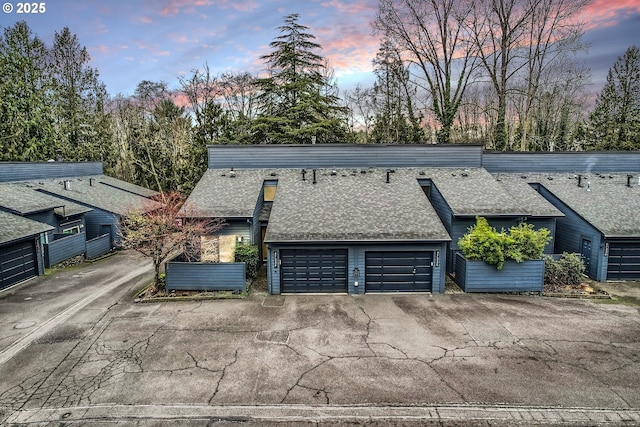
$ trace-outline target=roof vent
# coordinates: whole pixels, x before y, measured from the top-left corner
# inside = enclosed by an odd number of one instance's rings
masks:
[[[420,171],[419,174],[419,175],[424,176],[426,173],[424,171]]]
[[[313,179],[312,183],[315,184],[317,183],[316,169],[313,169]]]
[[[302,174],[302,181],[306,181],[306,172],[308,172],[304,169],[303,168],[301,172]]]
[[[71,190],[71,182],[69,180],[65,180],[64,183],[64,189],[68,191],[69,190]]]
[[[236,172],[232,169],[229,173],[229,177],[231,178],[235,178],[236,176]]]
[[[386,183],[389,184],[390,182],[390,175],[391,171],[389,170],[387,170],[386,175]]]
[[[580,173],[577,177],[578,181],[578,187],[582,187],[582,176]]]
[[[272,171],[270,174],[270,176],[277,176],[277,172],[276,171]]]
[[[331,176],[336,176],[337,174],[337,172],[334,168],[331,172]]]
[[[589,192],[591,191],[590,185],[592,184],[589,182],[587,182],[587,187],[586,191]]]
[[[94,185],[94,180],[93,178],[89,178],[89,185],[92,186]]]
[[[633,176],[633,175],[628,174],[630,175],[627,175],[627,182],[626,186],[629,187],[631,187],[631,180]],[[639,178],[640,180],[640,177]]]

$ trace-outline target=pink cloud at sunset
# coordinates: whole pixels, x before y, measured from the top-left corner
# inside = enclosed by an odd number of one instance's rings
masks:
[[[339,84],[354,85],[358,82],[368,86],[373,80],[372,63],[379,46],[379,37],[373,34],[371,26],[378,7],[378,0],[140,0],[111,0],[107,2],[95,0],[57,0],[54,4],[48,5],[46,15],[36,16],[0,14],[0,26],[8,26],[25,18],[33,32],[50,44],[54,33],[67,26],[90,51],[93,66],[97,68],[110,93],[131,93],[141,80],[166,81],[172,87],[178,86],[178,76],[208,64],[214,74],[230,71],[257,74],[264,71],[264,63],[259,57],[270,52],[269,43],[279,35],[277,27],[283,24],[283,16],[294,13],[300,14],[299,23],[309,27],[309,31],[323,47],[321,53],[335,70]],[[591,68],[595,87],[601,85],[608,69],[629,45],[640,43],[640,2],[636,0],[592,0],[584,9],[579,18],[586,23],[585,41],[591,46],[583,56],[584,62]]]

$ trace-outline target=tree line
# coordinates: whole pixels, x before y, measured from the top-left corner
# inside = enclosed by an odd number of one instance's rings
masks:
[[[443,0],[380,0],[374,28],[382,43],[373,62],[375,84],[340,92],[333,72],[309,28],[299,23],[298,14],[286,16],[266,55],[261,57],[267,71],[258,77],[247,72],[216,74],[207,64],[178,79],[178,88],[170,88],[168,82],[141,81],[132,96],[109,95],[95,68],[91,67],[89,54],[67,27],[55,33],[52,45],[47,47],[23,21],[2,29],[0,36],[0,159],[34,161],[61,158],[67,160],[103,160],[107,174],[161,191],[176,190],[189,193],[206,168],[206,146],[210,144],[403,143],[480,143],[492,150],[640,150],[640,49],[631,45],[609,71],[607,82],[595,102],[595,108],[587,115],[589,72],[579,63],[579,54],[584,49],[582,25],[575,19],[586,2],[582,0],[487,0],[465,1]]]

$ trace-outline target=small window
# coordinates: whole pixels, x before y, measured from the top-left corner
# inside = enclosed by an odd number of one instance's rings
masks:
[[[277,182],[265,182],[264,187],[264,192],[263,201],[267,202],[271,202],[274,200],[277,187]]]
[[[79,226],[75,226],[69,228],[63,229],[63,234],[76,234],[80,233],[80,228]]]

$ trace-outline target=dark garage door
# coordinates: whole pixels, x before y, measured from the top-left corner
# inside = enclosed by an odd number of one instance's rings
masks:
[[[415,292],[432,290],[432,264],[433,252],[427,251],[420,251],[416,252],[367,252],[365,258],[365,288],[367,292]]]
[[[280,250],[281,268],[281,293],[318,293],[347,292],[347,250],[284,250]]]
[[[7,287],[32,277],[37,276],[38,272],[35,255],[34,245],[34,241],[26,241],[6,246],[0,249],[0,289]]]
[[[609,242],[608,270],[607,277],[608,280],[636,280],[640,279],[640,241],[631,241],[627,242]]]

